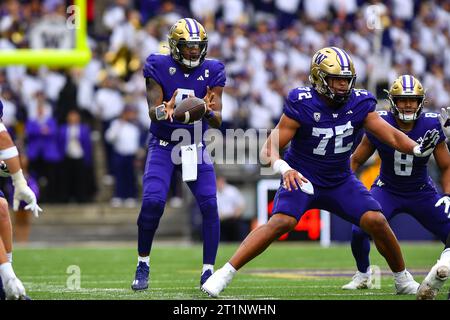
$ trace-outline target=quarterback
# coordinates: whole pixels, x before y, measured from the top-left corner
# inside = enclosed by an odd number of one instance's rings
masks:
[[[350,157],[354,141],[360,132],[364,128],[382,141],[403,153],[420,157],[426,157],[432,152],[436,142],[438,131],[427,131],[419,145],[414,141],[382,119],[376,111],[376,100],[371,93],[365,90],[354,89],[356,75],[352,59],[344,50],[336,47],[328,47],[315,52],[310,67],[310,81],[313,87],[302,87],[291,90],[285,102],[283,114],[276,128],[271,134],[263,147],[261,157],[270,161],[274,171],[282,175],[281,183],[274,200],[273,214],[268,222],[251,232],[228,262],[211,276],[202,287],[203,291],[215,298],[231,281],[237,270],[261,253],[278,237],[294,228],[304,212],[312,208],[325,209],[360,227],[374,239],[377,248],[387,261],[394,275],[396,291],[400,294],[416,294],[419,285],[406,269],[398,242],[381,211],[379,204],[350,170]],[[279,150],[286,146],[290,141],[291,144],[282,161]]]
[[[205,144],[202,140],[203,133],[208,127],[219,128],[221,124],[222,93],[226,78],[223,64],[217,60],[206,59],[208,39],[204,27],[194,19],[186,18],[177,21],[171,28],[168,35],[170,55],[152,54],[147,58],[143,72],[146,80],[148,105],[151,121],[150,134],[151,134],[143,179],[143,198],[138,220],[138,262],[134,280],[132,286],[132,290],[144,290],[148,288],[150,262],[149,258],[154,236],[164,209],[171,178],[174,170],[182,170],[183,178],[195,197],[201,212],[203,220],[202,234],[203,238],[203,265],[200,282],[202,285],[213,272],[220,236],[220,226],[217,205],[215,175],[213,166],[205,149]],[[192,124],[179,122],[173,118],[174,109],[181,101],[189,96],[203,97],[208,108],[202,119]],[[176,132],[186,132],[190,139],[181,148],[181,165],[174,162],[171,155],[174,147],[180,143],[176,138]],[[199,129],[202,133],[201,138],[196,138],[195,129]]]

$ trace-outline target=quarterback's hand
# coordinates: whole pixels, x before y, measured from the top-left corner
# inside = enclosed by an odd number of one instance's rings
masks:
[[[450,107],[446,107],[448,108],[441,108],[440,115],[438,116],[439,118],[440,124],[441,122],[442,127],[446,128],[450,126]]]
[[[21,170],[18,172],[11,175],[13,182],[14,187],[13,204],[13,210],[16,211],[19,209],[20,201],[25,201],[27,205],[23,208],[32,212],[35,217],[38,217],[42,209],[38,206],[36,197],[33,191],[31,190],[22,174]]]
[[[438,207],[444,204],[445,206],[444,212],[447,214],[449,214],[450,204],[450,196],[446,194],[436,202],[435,207]],[[450,219],[450,214],[449,217]]]
[[[170,119],[170,122],[173,122],[173,116],[175,105],[175,99],[178,93],[178,90],[175,90],[172,97],[171,98],[168,102],[164,101],[163,100],[164,107],[165,105],[166,119]]]
[[[423,137],[422,140],[419,145],[415,146],[413,150],[414,155],[418,157],[425,157],[431,154],[433,151],[438,141],[439,137],[439,133],[437,129],[432,129],[434,130],[427,130],[427,131]]]
[[[205,101],[207,110],[206,111],[205,115],[206,115],[210,114],[211,110],[213,113],[214,111],[212,107],[215,105],[214,98],[215,94],[212,91],[208,85],[207,90],[207,92],[204,98],[202,99]]]

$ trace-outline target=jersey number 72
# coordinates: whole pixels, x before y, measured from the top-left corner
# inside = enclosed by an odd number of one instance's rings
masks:
[[[312,135],[318,137],[323,136],[319,143],[317,147],[313,149],[313,153],[319,155],[326,155],[326,148],[330,139],[335,135],[335,145],[334,152],[335,154],[342,153],[349,151],[353,145],[353,141],[348,143],[344,147],[343,142],[344,138],[352,135],[354,130],[353,126],[351,125],[351,121],[349,121],[344,125],[337,126],[334,128],[322,128],[312,127]]]

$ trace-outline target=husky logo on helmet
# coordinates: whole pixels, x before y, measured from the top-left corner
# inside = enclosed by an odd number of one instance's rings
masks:
[[[389,91],[387,90],[383,90],[388,94],[388,98],[390,102],[390,111],[399,119],[405,122],[413,121],[417,119],[420,115],[423,108],[423,104],[425,100],[425,91],[422,85],[419,80],[414,77],[410,75],[402,75],[394,81]],[[417,99],[418,103],[418,106],[416,111],[410,114],[406,114],[399,109],[397,105],[397,100],[400,98],[408,98]]]
[[[208,41],[206,32],[203,26],[197,21],[191,18],[184,18],[177,21],[171,28],[168,35],[168,40],[170,48],[170,53],[173,59],[188,68],[193,68],[199,66],[205,59],[207,51],[207,45]],[[188,57],[183,55],[183,48],[194,49],[198,49],[194,56],[190,52]]]
[[[309,80],[314,88],[321,94],[329,98],[339,104],[345,103],[350,95],[355,84],[356,76],[354,65],[352,60],[348,54],[342,49],[335,47],[327,47],[317,51],[314,55],[311,61]],[[327,81],[327,77],[348,79],[348,89],[344,94],[340,93],[335,93],[330,87]]]

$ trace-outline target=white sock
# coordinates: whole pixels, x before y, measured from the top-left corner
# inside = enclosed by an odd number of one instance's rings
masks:
[[[440,261],[441,260],[445,261],[450,262],[450,248],[446,248],[448,249],[445,249],[442,253],[440,257]]]
[[[237,270],[228,262],[223,266],[223,270],[224,269],[232,273],[235,273]]]
[[[205,264],[203,265],[202,274],[206,271],[209,270],[211,270],[212,273],[214,273],[214,266],[210,264]]]
[[[8,259],[8,260],[11,264],[13,262],[12,259],[12,252],[8,253],[6,253],[6,255]]]
[[[13,270],[12,266],[10,262],[7,262],[0,265],[0,276],[2,279],[3,283],[12,278],[16,278],[16,276]]]
[[[149,265],[149,256],[144,257],[138,256],[138,265],[140,261],[141,262],[145,262],[147,265],[148,267]]]

